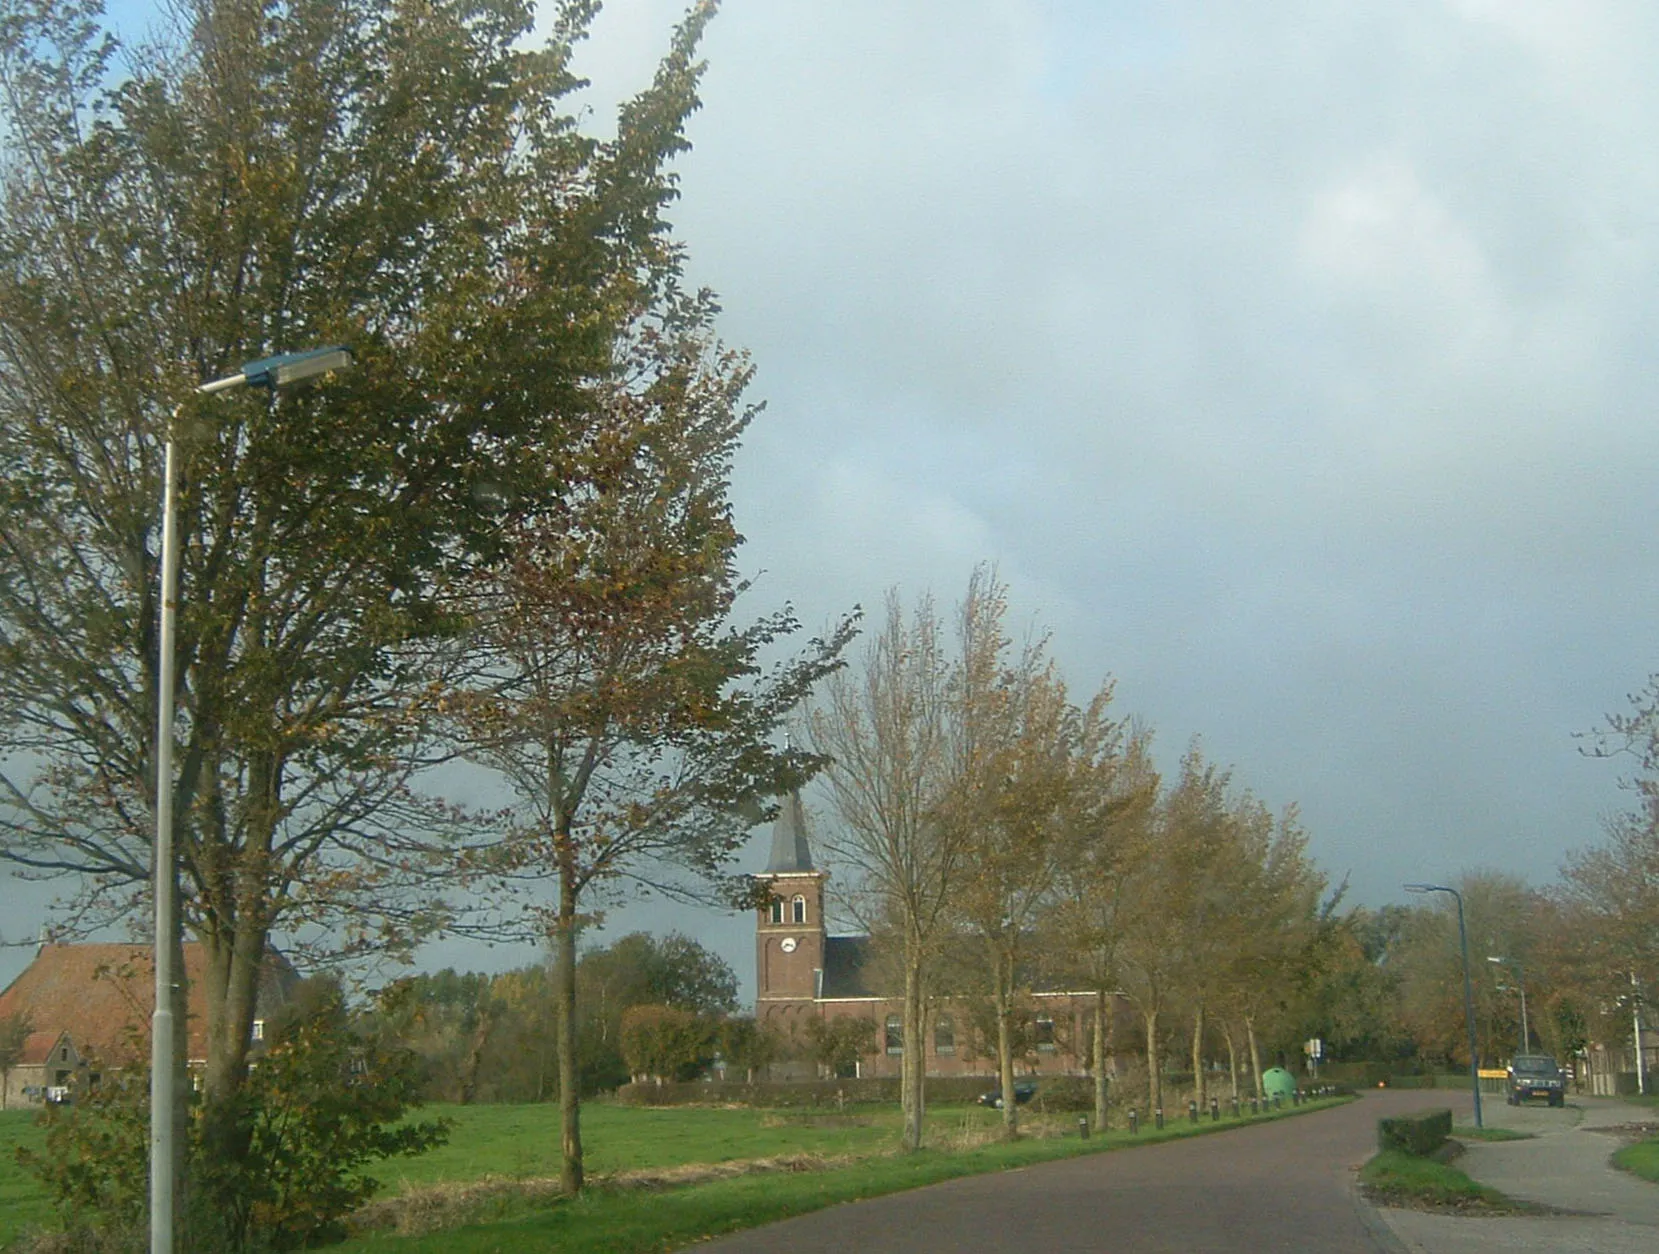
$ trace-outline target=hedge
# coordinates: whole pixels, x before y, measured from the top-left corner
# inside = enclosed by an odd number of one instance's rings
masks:
[[[1378,1143],[1381,1150],[1397,1150],[1420,1157],[1426,1157],[1434,1153],[1450,1137],[1452,1126],[1452,1112],[1448,1109],[1438,1109],[1410,1115],[1379,1119],[1378,1124]]]
[[[899,1079],[877,1078],[755,1083],[704,1081],[677,1083],[627,1083],[616,1090],[616,1100],[624,1105],[661,1106],[696,1104],[726,1104],[762,1107],[828,1107],[867,1103],[896,1104],[899,1100]],[[1038,1090],[1032,1104],[1038,1110],[1068,1111],[1093,1109],[1093,1082],[1085,1077],[1037,1077]],[[968,1103],[999,1086],[995,1076],[928,1077],[924,1091],[929,1104]]]

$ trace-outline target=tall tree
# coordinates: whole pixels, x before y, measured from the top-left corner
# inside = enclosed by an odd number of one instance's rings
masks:
[[[578,1042],[580,1075],[583,1092],[615,1086],[629,1079],[620,1044],[620,1026],[622,1013],[633,1005],[658,1004],[694,1011],[711,1019],[729,1015],[737,1010],[738,982],[736,974],[724,960],[689,937],[674,932],[659,939],[647,933],[630,933],[603,947],[583,951],[577,965]]]
[[[670,283],[678,258],[662,220],[685,117],[696,106],[694,48],[714,6],[701,2],[681,27],[654,83],[622,109],[614,139],[589,139],[561,101],[578,85],[569,58],[597,6],[590,0],[560,3],[544,47],[527,47],[534,12],[523,0],[183,0],[153,45],[127,61],[100,29],[98,0],[0,0],[0,757],[0,854],[33,873],[75,875],[83,922],[133,911],[149,878],[157,660],[159,448],[172,420],[183,451],[174,816],[187,922],[207,947],[208,1110],[228,1110],[244,1079],[259,965],[273,931],[397,948],[447,916],[442,880],[464,828],[416,789],[421,767],[442,752],[426,735],[452,665],[457,572],[497,560],[525,503],[592,495],[568,456],[620,372],[612,354],[635,310]],[[361,367],[338,382],[273,401],[248,392],[197,398],[193,387],[273,351],[345,340]]]
[[[921,1148],[925,1105],[925,1053],[922,1046],[930,969],[949,933],[951,900],[963,865],[965,843],[961,826],[941,821],[952,783],[949,705],[950,660],[939,616],[931,600],[923,596],[908,616],[896,591],[888,594],[882,630],[869,641],[859,668],[833,676],[809,717],[810,744],[831,762],[825,776],[838,823],[825,835],[827,853],[859,879],[852,901],[867,928],[898,935],[903,979],[901,1090],[904,1148],[911,1151]]]
[[[1223,964],[1225,975],[1216,999],[1230,1017],[1228,1032],[1236,1087],[1236,1043],[1231,1035],[1233,1023],[1243,1025],[1255,1092],[1262,1096],[1260,1032],[1264,1023],[1271,1025],[1282,1042],[1284,1030],[1303,1022],[1324,973],[1335,960],[1343,929],[1334,915],[1342,890],[1321,901],[1326,880],[1306,855],[1307,838],[1293,805],[1276,822],[1252,796],[1241,798],[1233,813],[1239,839],[1232,888],[1236,908],[1230,921],[1230,951]]]
[[[1481,1058],[1497,1058],[1513,1052],[1518,1039],[1518,1002],[1513,990],[1501,990],[1495,969],[1484,960],[1492,955],[1530,963],[1534,941],[1532,924],[1542,903],[1542,895],[1511,874],[1479,870],[1460,876],[1453,884],[1462,894],[1469,950],[1471,984],[1476,1021],[1476,1051]],[[1469,1046],[1455,902],[1437,900],[1412,912],[1398,956],[1401,978],[1401,1009],[1405,1023],[1425,1054],[1467,1066]]]
[[[959,828],[967,859],[951,904],[959,927],[976,941],[982,957],[982,981],[993,1011],[1001,1082],[1004,1136],[1017,1134],[1018,1116],[1013,1094],[1018,991],[1029,978],[1028,964],[1030,936],[1050,899],[1057,878],[1066,814],[1075,790],[1079,718],[1042,638],[1016,649],[1006,632],[1007,590],[987,568],[975,571],[961,610],[961,655],[952,687],[952,718],[956,756],[953,791],[942,820]]]
[[[1112,693],[1110,684],[1102,687],[1086,712],[1079,740],[1076,777],[1066,813],[1052,908],[1040,926],[1050,965],[1093,993],[1094,1011],[1090,1041],[1096,1127],[1105,1128],[1109,1107],[1108,1059],[1111,1055],[1114,995],[1121,985],[1120,952],[1131,904],[1127,896],[1139,863],[1150,856],[1150,824],[1160,782],[1150,757],[1151,734],[1144,728],[1127,729],[1108,715]]]
[[[735,888],[720,877],[766,800],[800,785],[819,764],[809,753],[769,746],[772,733],[819,679],[835,670],[854,625],[849,618],[794,658],[763,672],[760,657],[797,628],[787,610],[736,629],[729,624],[746,583],[736,573],[737,533],[727,499],[732,459],[754,411],[740,399],[752,373],[746,359],[712,340],[712,299],[670,291],[637,311],[617,352],[619,368],[595,396],[582,433],[562,448],[572,478],[585,487],[526,510],[506,529],[504,559],[481,570],[467,597],[482,632],[480,678],[458,706],[466,755],[500,774],[520,802],[509,859],[518,874],[555,883],[556,903],[531,911],[553,948],[563,1188],[578,1192],[583,1180],[579,1116],[577,943],[598,895],[627,880],[670,892],[695,892],[698,882],[713,884],[730,900]]]
[[[1148,1101],[1155,1109],[1162,1106],[1162,1055],[1166,1017],[1177,995],[1189,996],[1195,1009],[1194,1055],[1203,1035],[1204,998],[1213,976],[1201,967],[1213,944],[1205,928],[1221,928],[1227,909],[1226,869],[1230,835],[1226,796],[1230,775],[1205,760],[1196,743],[1183,757],[1179,777],[1163,794],[1153,815],[1151,853],[1138,861],[1128,891],[1132,905],[1123,918],[1124,930],[1120,950],[1125,985],[1142,1014],[1148,1069]]]

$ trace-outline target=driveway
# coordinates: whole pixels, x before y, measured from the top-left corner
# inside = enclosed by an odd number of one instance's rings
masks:
[[[726,1254],[885,1254],[953,1254],[958,1251],[1030,1254],[1032,1250],[1111,1251],[1115,1254],[1294,1251],[1298,1254],[1399,1252],[1398,1242],[1353,1191],[1353,1170],[1374,1152],[1376,1120],[1383,1115],[1419,1109],[1446,1095],[1391,1092],[1372,1094],[1340,1108],[1176,1142],[1110,1152],[1007,1172],[973,1177],[873,1200],[839,1206],[697,1247]]]

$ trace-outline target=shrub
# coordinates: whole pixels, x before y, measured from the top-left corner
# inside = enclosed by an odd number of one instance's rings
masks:
[[[1410,1115],[1379,1119],[1378,1124],[1378,1142],[1380,1151],[1396,1150],[1426,1158],[1440,1148],[1450,1136],[1452,1127],[1452,1115],[1450,1109],[1439,1109]]]
[[[843,1016],[832,1018],[811,1018],[804,1026],[804,1052],[809,1059],[834,1076],[852,1072],[861,1057],[875,1050],[877,1026],[873,1019],[865,1016]]]
[[[448,1125],[441,1122],[398,1123],[419,1095],[421,1063],[415,1054],[354,1033],[337,988],[268,1032],[269,1046],[231,1109],[215,1111],[211,1131],[201,1109],[192,1121],[184,1232],[190,1250],[290,1250],[310,1245],[340,1232],[342,1219],[379,1187],[365,1166],[388,1156],[420,1153],[444,1141]],[[129,1238],[137,1242],[146,1211],[149,1096],[145,1075],[136,1070],[87,1094],[67,1115],[52,1112],[44,1150],[18,1157],[44,1184],[71,1233],[102,1233],[101,1247],[117,1248]]]
[[[44,1145],[38,1153],[20,1147],[16,1161],[40,1180],[70,1234],[82,1236],[82,1246],[141,1249],[145,1239],[148,1191],[149,1094],[147,1073],[130,1069],[112,1077],[96,1088],[77,1092],[74,1106],[49,1105],[40,1117],[46,1128]],[[103,1241],[89,1240],[94,1227],[103,1231]]]
[[[744,1105],[762,1108],[821,1108],[864,1103],[896,1104],[899,1099],[899,1081],[896,1077],[743,1084],[730,1082],[651,1083],[623,1085],[615,1095],[623,1105],[658,1106],[701,1104]],[[996,1076],[928,1077],[925,1089],[929,1106],[972,1101],[998,1085]],[[1053,1078],[1039,1078],[1039,1098]]]
[[[691,1079],[710,1065],[715,1051],[718,1027],[715,1022],[692,1011],[664,1005],[630,1006],[623,1014],[621,1022],[621,1051],[634,1079],[648,1078],[659,1082]]]

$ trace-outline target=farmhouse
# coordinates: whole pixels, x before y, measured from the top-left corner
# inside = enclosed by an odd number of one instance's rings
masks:
[[[42,945],[33,961],[0,995],[0,1023],[23,1022],[29,1029],[16,1063],[8,1069],[0,1086],[0,1101],[7,1107],[64,1099],[75,1086],[98,1084],[106,1070],[145,1063],[149,1053],[150,1021],[154,1006],[154,965],[149,946],[117,943],[59,944]],[[189,982],[187,1031],[189,1067],[196,1071],[206,1065],[205,1003],[200,991],[206,960],[204,948],[194,941],[184,945],[185,974]],[[298,976],[286,959],[272,951],[262,974],[254,1033],[261,1038],[264,1018],[287,998]]]
[[[857,1072],[862,1077],[898,1076],[903,1052],[902,1001],[882,974],[878,952],[866,935],[829,935],[825,910],[825,888],[830,875],[814,865],[800,795],[791,793],[774,825],[770,856],[765,870],[756,877],[770,890],[770,898],[756,913],[757,1021],[799,1038],[809,1020],[862,1016],[875,1023],[875,1050],[858,1061]],[[1023,1075],[1072,1075],[1084,1073],[1094,1014],[1094,992],[1038,989],[1031,994],[1035,1007],[1031,1052],[1015,1064]],[[929,1076],[995,1076],[998,1067],[994,1053],[980,1045],[971,1027],[969,1007],[964,999],[935,999],[923,1043]],[[1114,999],[1114,1016],[1125,1012],[1120,998]]]

